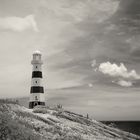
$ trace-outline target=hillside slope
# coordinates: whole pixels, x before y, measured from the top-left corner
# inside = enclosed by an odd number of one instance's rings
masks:
[[[109,127],[101,123],[78,114],[61,109],[63,108],[52,107],[54,108],[48,107],[36,107],[34,110],[25,108],[25,107],[14,104],[1,103],[0,106],[0,139],[2,140],[10,138],[12,140],[12,139],[16,140],[16,139],[20,140],[21,139],[44,140],[140,140],[140,137],[114,128]],[[16,136],[12,133],[15,133],[15,129],[17,129],[16,132]],[[25,133],[26,137],[24,135]]]

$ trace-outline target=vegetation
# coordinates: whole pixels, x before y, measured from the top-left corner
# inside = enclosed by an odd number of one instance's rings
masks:
[[[0,99],[0,140],[38,140],[42,139],[41,135],[34,133],[33,130],[25,126],[27,125],[19,122],[21,121],[17,120],[16,120],[12,118],[12,114],[9,111],[6,105],[7,104],[18,104],[18,101],[17,100],[5,99]]]
[[[19,101],[16,99],[0,99],[0,104],[4,103],[9,104],[19,104]]]
[[[62,107],[63,106],[59,104],[53,107],[45,106],[43,106],[39,105],[35,107],[34,107],[33,111],[34,113],[38,113],[47,114],[47,113],[55,115],[62,113],[64,111]]]
[[[37,106],[32,110],[33,109],[28,109],[22,106],[17,105],[17,102],[6,100],[0,100],[0,140],[85,140],[90,139],[101,140],[115,140],[113,139],[122,140],[122,139],[129,140],[140,140],[140,137],[131,134],[126,132],[121,131],[117,129],[109,127],[101,123],[95,121],[89,118],[89,115],[85,116],[80,115],[69,111],[64,110],[61,105],[57,105],[53,107],[43,106]]]
[[[12,119],[10,115],[9,114],[0,112],[0,140],[37,140],[41,139],[41,136],[32,132],[32,130],[19,123],[18,121]]]

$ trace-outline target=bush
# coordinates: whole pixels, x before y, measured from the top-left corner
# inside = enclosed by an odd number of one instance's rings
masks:
[[[33,112],[36,113],[42,113],[43,114],[50,113],[48,110],[48,108],[44,106],[37,106],[33,108]]]
[[[58,109],[62,109],[62,105],[60,104],[58,104],[57,107]]]
[[[16,99],[0,99],[0,104],[5,104],[3,103],[8,104],[19,104],[19,101]]]
[[[23,125],[22,125],[17,121],[12,119],[10,115],[6,113],[0,113],[0,140],[40,140],[42,139],[40,135],[33,133],[33,131],[32,130],[28,128]]]
[[[46,113],[56,115],[58,114],[61,114],[63,111],[62,105],[58,105],[53,107],[43,106],[37,105],[39,106],[34,107],[33,110],[34,113],[37,113],[48,114]]]

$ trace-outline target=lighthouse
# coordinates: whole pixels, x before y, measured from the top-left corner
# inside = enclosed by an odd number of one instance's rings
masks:
[[[31,87],[30,91],[30,95],[29,108],[33,108],[38,105],[42,105],[45,106],[45,98],[44,91],[43,82],[42,69],[42,65],[43,63],[41,59],[41,52],[39,51],[35,51],[33,54],[33,58],[31,62],[32,66],[33,64],[32,72]]]

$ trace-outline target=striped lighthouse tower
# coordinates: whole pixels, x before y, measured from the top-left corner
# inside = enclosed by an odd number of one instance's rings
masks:
[[[39,51],[35,51],[33,54],[33,61],[32,59],[31,63],[33,66],[32,76],[31,85],[30,95],[29,108],[33,108],[37,105],[45,105],[45,100],[44,89],[42,79],[43,78],[42,75],[42,69],[41,67],[43,63],[41,59],[41,52]]]

